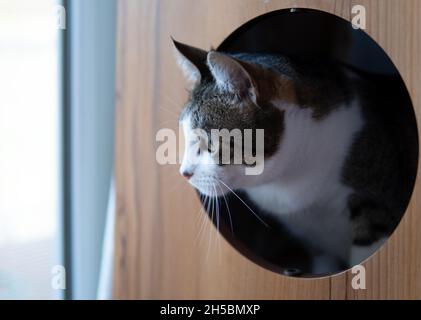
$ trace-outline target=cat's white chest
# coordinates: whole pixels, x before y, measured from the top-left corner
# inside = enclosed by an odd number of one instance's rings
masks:
[[[352,190],[342,183],[342,169],[356,134],[361,130],[363,123],[358,104],[354,102],[351,106],[341,107],[331,113],[321,120],[316,120],[312,117],[311,110],[305,110],[294,107],[284,107],[285,113],[285,128],[280,148],[274,156],[265,161],[265,170],[262,180],[267,182],[255,187],[244,189],[252,201],[271,214],[276,215],[287,228],[293,233],[320,249],[341,258],[346,259],[351,245],[351,231],[347,206],[347,199]]]
[[[351,227],[349,221],[348,211],[346,207],[346,200],[350,191],[339,183],[332,182],[331,186],[326,186],[325,192],[318,192],[311,193],[305,185],[298,185],[291,189],[281,185],[270,185],[249,189],[246,191],[250,198],[270,215],[275,215],[279,220],[292,234],[305,241],[315,249],[346,261],[348,257],[351,244]],[[323,188],[322,183],[319,188]]]

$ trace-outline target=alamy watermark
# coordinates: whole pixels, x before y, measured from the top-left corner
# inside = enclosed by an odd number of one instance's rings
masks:
[[[354,5],[351,10],[352,16],[352,21],[351,19],[352,27],[355,29],[360,29],[365,30],[366,28],[366,10],[365,6],[361,5]]]
[[[53,290],[66,290],[66,270],[64,266],[60,265],[57,265],[52,267],[51,272],[52,276],[51,281],[51,286]]]
[[[354,290],[365,290],[366,288],[366,270],[364,266],[362,265],[355,265],[351,270],[351,271],[354,276],[353,276],[351,281],[351,285]]]
[[[67,19],[66,8],[62,5],[54,5],[52,9],[53,21],[55,27],[59,30],[66,30],[67,26]]]
[[[216,164],[225,165],[231,164],[236,165],[245,165],[245,175],[260,175],[264,170],[264,129],[234,129],[230,130],[226,129],[211,129],[209,133],[206,130],[199,129],[193,129],[190,135],[190,141],[186,141],[186,151],[184,155],[189,157],[189,163],[193,165],[212,165]],[[161,165],[174,164],[181,163],[181,144],[177,142],[177,134],[171,129],[166,128],[158,131],[156,135],[156,141],[160,144],[156,151],[156,161]],[[204,153],[208,153],[211,157],[199,157]],[[182,131],[180,127],[178,136],[181,137]]]

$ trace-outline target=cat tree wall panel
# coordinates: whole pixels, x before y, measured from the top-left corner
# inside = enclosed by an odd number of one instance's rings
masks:
[[[117,210],[115,244],[114,297],[118,299],[217,299],[363,299],[386,298],[421,298],[421,206],[418,200],[421,195],[421,185],[417,179],[412,199],[402,222],[383,248],[363,264],[366,269],[366,290],[354,290],[351,285],[353,275],[350,271],[331,277],[307,280],[290,278],[271,272],[252,262],[238,252],[207,222],[200,236],[198,232],[205,217],[200,211],[201,205],[195,192],[178,173],[178,166],[159,166],[155,158],[157,143],[155,137],[157,131],[164,127],[178,131],[177,117],[186,99],[185,82],[174,60],[170,36],[201,48],[218,47],[227,36],[249,20],[271,11],[295,7],[319,9],[350,20],[352,5],[363,4],[367,11],[367,33],[385,50],[400,72],[410,93],[418,122],[421,113],[421,3],[417,0],[396,1],[392,0],[361,0],[357,1],[339,0],[274,0],[268,1],[248,0],[218,1],[198,0],[120,0],[118,3],[116,158]]]

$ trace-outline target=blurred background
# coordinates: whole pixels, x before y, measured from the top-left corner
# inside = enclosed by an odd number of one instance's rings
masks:
[[[0,0],[0,299],[107,299],[111,296],[112,248],[112,225],[114,200],[113,179],[115,51],[116,5],[115,0]]]

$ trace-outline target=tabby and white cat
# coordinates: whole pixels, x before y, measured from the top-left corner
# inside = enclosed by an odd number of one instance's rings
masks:
[[[379,89],[372,81],[353,69],[335,63],[303,60],[279,55],[239,53],[231,54],[202,50],[174,41],[179,64],[192,85],[189,99],[180,117],[186,141],[185,153],[180,171],[200,193],[211,196],[220,196],[230,188],[243,191],[262,210],[278,218],[282,224],[312,250],[312,274],[321,275],[339,270],[339,265],[356,265],[372,254],[395,229],[408,203],[412,188],[411,173],[412,168],[406,147],[395,135],[402,137],[402,132],[385,127],[376,110],[394,101],[380,98]],[[213,129],[265,129],[264,149],[265,163],[263,173],[255,176],[245,175],[244,165],[221,165],[209,150],[198,147],[194,131],[198,128],[209,132]],[[214,188],[221,181],[227,188]],[[389,116],[385,110],[385,119]]]

